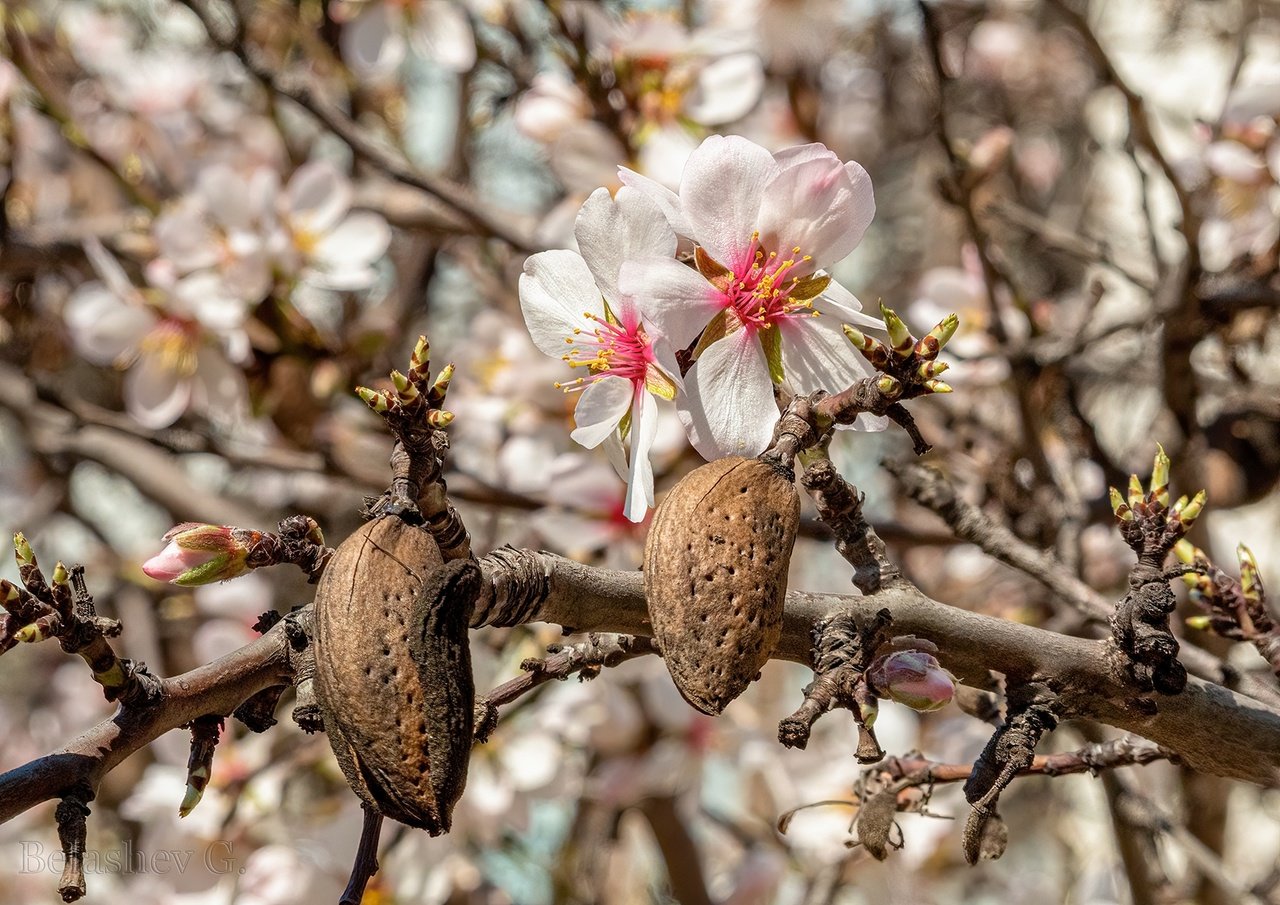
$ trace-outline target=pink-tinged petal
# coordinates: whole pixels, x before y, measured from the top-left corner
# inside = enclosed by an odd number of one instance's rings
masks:
[[[142,571],[149,577],[158,581],[171,582],[187,571],[200,565],[219,555],[217,551],[209,550],[187,550],[180,547],[176,541],[170,541],[163,550],[142,564]]]
[[[171,425],[187,410],[191,397],[191,382],[166,364],[160,355],[144,355],[126,372],[123,384],[123,395],[126,411],[145,428],[158,429]]]
[[[313,253],[313,263],[317,266],[338,270],[353,270],[367,267],[382,257],[386,252],[392,237],[391,230],[384,217],[369,211],[360,211],[349,215],[319,241]]]
[[[709,346],[685,376],[686,392],[678,412],[694,447],[705,459],[712,460],[730,455],[755,456],[767,448],[779,414],[764,352],[754,331],[744,330],[737,331]]]
[[[839,261],[850,253],[861,240],[874,214],[874,205],[869,178],[859,166],[861,177],[855,179],[848,167],[832,156],[811,159],[785,168],[767,186],[758,221],[762,242],[780,255],[790,255],[795,247],[811,259],[806,265],[798,266],[792,273],[803,274]]]
[[[685,114],[694,121],[709,126],[726,124],[742,118],[753,109],[761,97],[766,81],[761,59],[753,52],[744,52],[723,57],[708,64],[699,71],[694,87],[685,104]]]
[[[323,160],[305,164],[294,173],[285,191],[285,201],[294,226],[318,234],[323,234],[333,228],[349,211],[353,196],[353,189],[350,180],[333,165]]]
[[[627,492],[624,504],[624,514],[631,522],[643,522],[648,509],[654,506],[654,481],[650,454],[657,431],[657,403],[649,393],[641,392],[635,396],[632,406],[632,423],[630,433],[631,450]]]
[[[612,433],[616,432],[619,424],[630,406],[635,395],[635,386],[632,381],[617,377],[604,376],[591,383],[582,393],[575,408],[574,416],[576,428],[571,434],[573,440],[588,449],[597,447]]]
[[[98,365],[111,365],[135,348],[156,323],[156,316],[151,310],[126,303],[100,283],[92,282],[80,286],[67,301],[63,313],[73,343],[80,354],[91,363]]]
[[[667,339],[678,349],[686,348],[701,332],[715,315],[729,304],[729,300],[696,271],[671,258],[648,258],[624,262],[619,275],[619,291],[634,300],[646,325]]]
[[[568,353],[566,339],[572,337],[575,329],[591,330],[595,328],[584,315],[588,312],[597,317],[604,318],[603,299],[585,262],[578,253],[562,250],[552,250],[533,255],[527,261],[519,282],[520,303],[527,327],[536,346],[546,355],[559,358]]]
[[[669,224],[678,237],[692,238],[692,229],[684,213],[680,198],[676,193],[654,180],[648,177],[624,167],[618,167],[618,177],[622,184],[643,193],[656,204],[667,218]]]
[[[871,374],[872,369],[843,333],[840,320],[834,317],[821,316],[789,318],[779,323],[776,329],[780,328],[783,366],[786,379],[798,393],[807,393],[822,389],[835,393],[843,390],[855,381]]]
[[[682,207],[693,231],[693,238],[718,261],[736,272],[745,272],[753,253],[751,242],[766,187],[777,172],[777,165],[767,150],[742,137],[711,135],[691,154],[684,169],[679,194]]]
[[[469,20],[464,10],[447,0],[428,0],[419,7],[412,35],[415,49],[444,68],[457,73],[467,72],[476,64],[476,40]]]
[[[519,131],[537,141],[546,144],[553,142],[568,126],[582,118],[590,108],[585,96],[576,84],[558,74],[550,72],[540,72],[534,76],[530,88],[522,94],[516,104],[513,116],[514,124]]]
[[[340,48],[344,60],[358,76],[371,79],[385,78],[398,68],[405,56],[406,44],[400,33],[402,22],[401,16],[390,8],[390,3],[368,4],[357,18],[343,27],[340,37]]]
[[[623,309],[632,307],[623,303],[618,290],[618,272],[625,260],[655,256],[674,257],[677,245],[675,234],[654,202],[637,190],[623,187],[614,199],[606,188],[597,188],[583,205],[576,220],[575,234],[581,254],[592,273],[596,284],[625,325],[631,328],[635,326],[634,317],[628,322]]]
[[[823,144],[819,142],[806,143],[808,144],[794,146],[775,152],[773,156],[781,171],[806,162],[821,159],[839,160],[837,155]]]

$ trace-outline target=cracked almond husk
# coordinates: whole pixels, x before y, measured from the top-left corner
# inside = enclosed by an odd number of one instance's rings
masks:
[[[756,459],[729,457],[710,462],[685,476],[669,493],[655,513],[646,546],[644,575],[647,604],[655,640],[677,687],[691,706],[713,716],[744,691],[775,651],[781,634],[788,568],[799,524],[800,500],[790,474],[775,465]]]
[[[386,816],[436,835],[449,830],[452,810],[464,787],[472,741],[474,690],[468,643],[468,625],[480,582],[479,568],[470,559],[445,563],[431,534],[390,515],[368,522],[336,550],[320,583],[315,600],[315,693],[331,746],[350,786],[364,802]]]

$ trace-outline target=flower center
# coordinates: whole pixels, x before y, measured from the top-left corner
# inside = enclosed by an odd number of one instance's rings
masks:
[[[811,276],[791,276],[796,266],[810,261],[812,256],[802,255],[800,247],[794,247],[786,258],[780,258],[777,252],[767,251],[761,245],[758,231],[752,235],[751,254],[745,271],[737,273],[726,291],[733,312],[744,325],[757,329],[765,329],[789,317],[811,317],[819,315],[813,308],[813,296],[818,293],[810,291],[815,283]]]
[[[584,389],[588,384],[604,376],[615,376],[634,381],[644,381],[653,355],[647,336],[641,329],[631,332],[621,325],[584,311],[584,316],[597,327],[589,332],[581,328],[575,329],[573,335],[565,339],[572,349],[561,358],[572,368],[587,368],[587,374],[571,382],[554,384],[556,387],[568,392]]]
[[[196,374],[198,362],[198,348],[200,340],[200,327],[195,323],[174,317],[170,317],[158,322],[139,342],[139,355],[155,357],[164,369],[186,377]]]

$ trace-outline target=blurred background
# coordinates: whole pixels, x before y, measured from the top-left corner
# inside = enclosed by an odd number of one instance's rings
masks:
[[[741,134],[773,150],[817,140],[871,172],[878,212],[864,243],[833,272],[871,310],[881,298],[921,332],[954,310],[963,323],[948,352],[954,394],[912,405],[938,465],[968,498],[1111,598],[1122,596],[1132,555],[1114,532],[1106,488],[1148,471],[1157,441],[1174,457],[1174,496],[1207,487],[1210,506],[1193,539],[1230,572],[1237,542],[1248,541],[1272,587],[1280,587],[1280,278],[1280,5],[1272,0],[944,0],[701,0],[597,3],[544,0],[6,0],[0,18],[0,527],[26,532],[42,562],[83,563],[101,611],[125,621],[119,651],[171,676],[248,643],[258,614],[310,601],[303,578],[281,569],[194,591],[158,585],[139,570],[169,526],[189,520],[267,529],[292,512],[315,516],[333,544],[357,525],[361,498],[385,486],[390,439],[351,388],[380,382],[426,332],[437,362],[456,361],[448,485],[481,554],[501,544],[547,549],[608,568],[639,568],[646,528],[621,517],[624,488],[603,456],[574,446],[562,365],[535,350],[521,319],[515,284],[528,253],[571,245],[577,207],[624,164],[676,189],[686,155],[712,132]],[[847,712],[821,720],[805,752],[780,748],[775,723],[798,706],[809,671],[778,662],[718,720],[691,711],[655,658],[640,658],[589,682],[552,683],[509,710],[490,743],[477,748],[451,836],[390,829],[368,903],[728,903],[1280,902],[1280,793],[1196,776],[1164,763],[1108,775],[1020,779],[1003,799],[1012,842],[1004,859],[966,868],[958,844],[966,808],[957,786],[938,786],[924,814],[899,815],[902,848],[878,863],[855,843],[856,730]],[[262,736],[229,722],[203,803],[179,821],[189,737],[174,732],[111,773],[92,809],[88,901],[203,904],[337,901],[353,859],[361,814],[322,737],[305,736],[286,718]],[[927,594],[959,607],[1072,633],[1081,617],[1037,583],[955,539],[940,518],[906,500],[879,460],[911,457],[906,436],[840,435],[831,452],[896,559]],[[45,754],[112,713],[86,670],[49,645],[23,645],[0,660],[0,770]],[[59,869],[51,803],[0,827],[0,903],[53,901]],[[924,716],[886,701],[876,727],[888,753],[972,762],[991,730],[953,707]],[[477,690],[494,688],[560,636],[552,626],[474,632]],[[809,509],[789,580],[793,589],[852,593],[848,568]],[[659,496],[700,461],[669,406],[654,454]],[[1179,633],[1240,669],[1274,681],[1256,652],[1175,620]],[[1046,747],[1078,749],[1101,730],[1067,726]],[[1165,820],[1136,822],[1120,804],[1126,794],[1152,804]],[[155,861],[157,851],[193,852],[186,870]]]

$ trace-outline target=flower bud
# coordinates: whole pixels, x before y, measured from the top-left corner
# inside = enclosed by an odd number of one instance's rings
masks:
[[[939,709],[951,701],[955,690],[955,678],[940,665],[936,657],[926,651],[912,649],[896,651],[879,660],[870,671],[870,680],[879,693],[895,701],[920,711],[931,711]]]
[[[184,586],[195,586],[231,579],[250,571],[245,561],[249,551],[246,535],[253,534],[227,526],[218,526],[195,523],[184,523],[170,530],[164,537],[168,544],[162,551],[145,562],[142,567],[143,572],[151,578]]]

